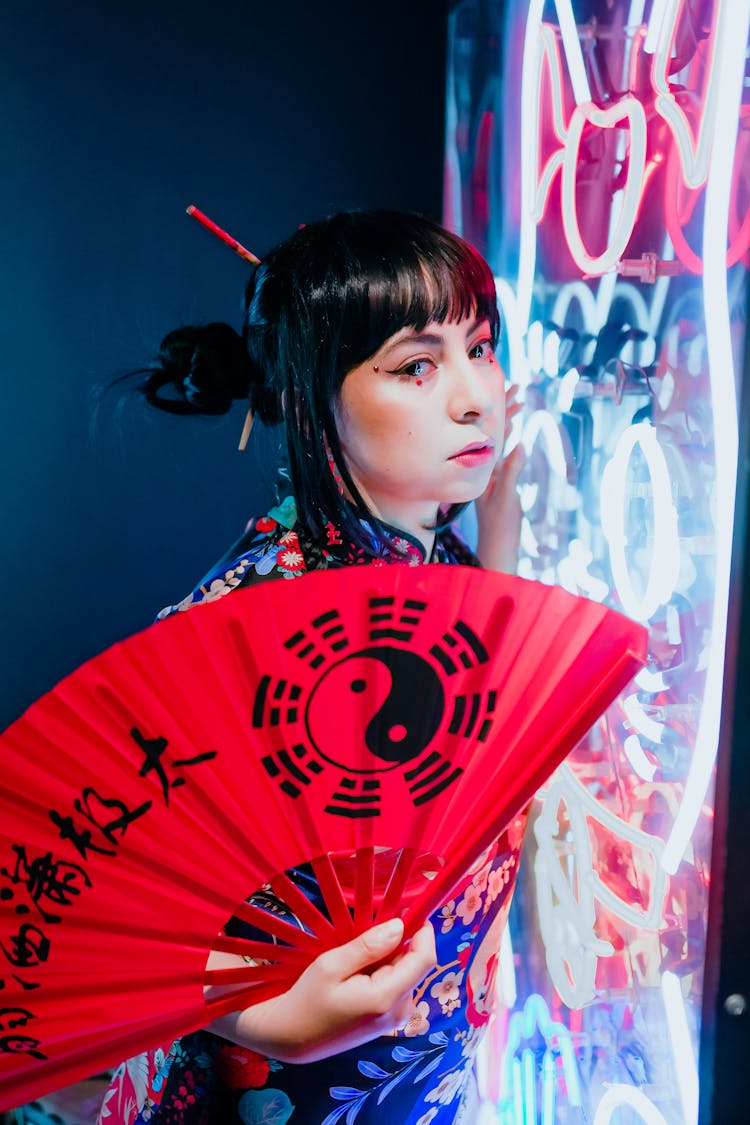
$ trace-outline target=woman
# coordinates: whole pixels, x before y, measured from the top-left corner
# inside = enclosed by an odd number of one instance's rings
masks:
[[[177,413],[218,413],[243,397],[263,423],[285,425],[290,491],[268,515],[251,521],[245,534],[187,598],[163,612],[178,612],[268,577],[292,578],[313,569],[365,564],[462,563],[500,568],[512,566],[520,514],[513,499],[521,454],[501,461],[506,422],[504,379],[493,352],[500,326],[490,268],[470,246],[426,219],[394,213],[347,213],[304,227],[266,256],[247,286],[242,340],[226,324],[179,330],[164,340],[159,362],[141,388],[151,403]],[[442,1125],[472,1118],[474,1055],[488,1018],[500,936],[510,901],[522,830],[519,820],[467,877],[451,899],[400,953],[403,925],[396,919],[315,960],[287,993],[217,1021],[214,1026],[121,1066],[101,1110],[102,1123],[294,1122],[322,1125],[381,1122]],[[478,501],[478,560],[451,529],[451,520],[472,500]],[[303,868],[294,877],[312,899],[317,887]]]

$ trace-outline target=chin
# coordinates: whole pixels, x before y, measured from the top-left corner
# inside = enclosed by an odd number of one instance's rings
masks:
[[[442,501],[443,504],[448,505],[472,502],[482,496],[486,489],[490,479],[491,473],[488,473],[485,478],[470,485],[468,483],[463,487],[453,489],[450,497]]]

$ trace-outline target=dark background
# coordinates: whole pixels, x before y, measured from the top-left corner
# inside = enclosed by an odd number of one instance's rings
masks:
[[[342,208],[380,206],[418,210],[439,219],[441,210],[446,15],[442,2],[288,2],[271,5],[250,0],[222,0],[215,11],[193,0],[68,5],[5,0],[0,11],[1,280],[0,513],[0,728],[80,662],[150,622],[159,608],[182,597],[273,495],[275,436],[254,433],[247,454],[235,451],[244,413],[240,404],[222,419],[175,419],[109,392],[95,405],[95,389],[147,361],[164,332],[182,323],[223,318],[239,327],[247,265],[184,214],[192,201],[259,255],[301,223]]]

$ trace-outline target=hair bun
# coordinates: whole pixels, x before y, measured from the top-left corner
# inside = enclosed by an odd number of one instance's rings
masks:
[[[234,400],[248,398],[253,378],[253,369],[243,339],[229,324],[218,322],[201,326],[187,326],[172,331],[162,340],[157,358],[141,390],[150,404],[169,412],[183,414],[222,414],[229,410]]]

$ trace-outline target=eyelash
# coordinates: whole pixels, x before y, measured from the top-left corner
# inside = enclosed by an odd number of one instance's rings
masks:
[[[426,373],[415,370],[421,365],[427,365],[434,362],[430,359],[419,359],[410,362],[402,367],[394,370],[387,370],[387,374],[409,381],[415,378],[421,379],[425,377]],[[479,341],[469,349],[469,358],[484,359],[489,359],[494,355],[491,337]],[[479,349],[484,349],[481,355],[472,355]]]
[[[485,349],[482,355],[472,358],[479,358],[486,359],[491,358],[494,354],[493,342],[491,338],[485,338],[474,344],[470,350],[470,354],[480,348]]]
[[[426,372],[415,370],[421,365],[426,365],[432,361],[421,359],[412,361],[401,368],[391,371],[387,371],[388,374],[407,380],[411,380],[415,378],[423,379]]]

